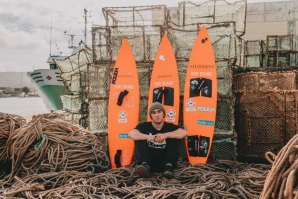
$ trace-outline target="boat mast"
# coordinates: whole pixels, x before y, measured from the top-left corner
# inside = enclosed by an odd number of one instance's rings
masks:
[[[53,30],[52,23],[52,9],[51,12],[51,20],[50,33],[50,57],[52,55],[51,50],[52,52],[52,28]]]
[[[84,33],[84,37],[85,41],[84,42],[86,46],[87,42],[86,44],[87,40],[87,14],[88,12],[86,8],[84,8],[84,20],[85,26]]]

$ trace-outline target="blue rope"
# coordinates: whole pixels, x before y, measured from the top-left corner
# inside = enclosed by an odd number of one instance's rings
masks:
[[[103,160],[102,163],[99,163],[99,161],[97,155],[96,150],[94,146],[92,146],[92,150],[94,154],[96,162],[98,167],[102,169],[106,169],[109,168],[110,163],[109,159],[106,154],[106,153],[101,151],[103,154],[105,158],[107,163],[106,164],[105,166],[103,162],[104,162]]]
[[[36,143],[34,147],[35,149],[35,150],[39,151],[44,144],[46,139],[46,135],[42,134],[42,140],[40,142]]]

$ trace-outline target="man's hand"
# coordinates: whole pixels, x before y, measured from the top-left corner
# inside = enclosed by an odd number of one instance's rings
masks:
[[[157,141],[155,142],[161,143],[165,141],[166,138],[167,140],[167,138],[166,134],[156,134],[155,137],[154,141]]]
[[[155,141],[156,136],[154,135],[147,135],[147,141]]]

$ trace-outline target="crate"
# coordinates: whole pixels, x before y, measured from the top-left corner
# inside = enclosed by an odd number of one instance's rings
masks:
[[[238,141],[237,146],[240,157],[251,157],[264,158],[266,152],[271,151],[276,154],[277,154],[282,147],[298,132],[297,125],[297,111],[298,91],[258,91],[256,92],[241,92],[236,94],[235,113],[235,129],[237,133],[237,137]]]
[[[266,45],[264,41],[262,40],[252,40],[250,41],[245,41],[245,50],[244,54],[247,55],[260,55],[265,53],[266,49]]]
[[[264,66],[265,58],[264,60],[265,56],[264,54],[261,54],[257,55],[244,55],[244,67],[248,69],[257,68],[263,67]]]
[[[288,51],[270,51],[272,52],[268,52],[267,57],[267,66],[270,67],[292,67],[296,66],[296,55],[297,53],[293,51],[294,52]]]
[[[236,146],[236,142],[234,141],[230,138],[225,138],[227,139],[219,139],[213,140],[211,149],[210,154],[208,158],[208,162],[213,162],[217,160],[236,160],[237,154]]]
[[[295,90],[296,88],[296,73],[292,71],[287,71],[289,72],[257,72],[243,73],[234,75],[233,80],[234,91],[236,92],[241,91],[248,91],[269,90]]]
[[[267,37],[267,49],[268,53],[270,51],[293,51],[294,49],[294,42],[293,35],[270,35],[268,36]]]

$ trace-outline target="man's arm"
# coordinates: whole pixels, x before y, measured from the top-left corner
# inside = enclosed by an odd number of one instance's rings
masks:
[[[149,135],[141,133],[139,130],[135,129],[133,129],[133,130],[128,133],[130,134],[128,134],[131,139],[136,140],[144,140],[153,141],[155,137],[154,135]]]
[[[162,142],[166,139],[170,138],[175,139],[180,139],[184,138],[187,134],[187,133],[184,129],[180,128],[177,129],[177,130],[170,132],[158,134],[155,137],[155,141],[158,142]]]

